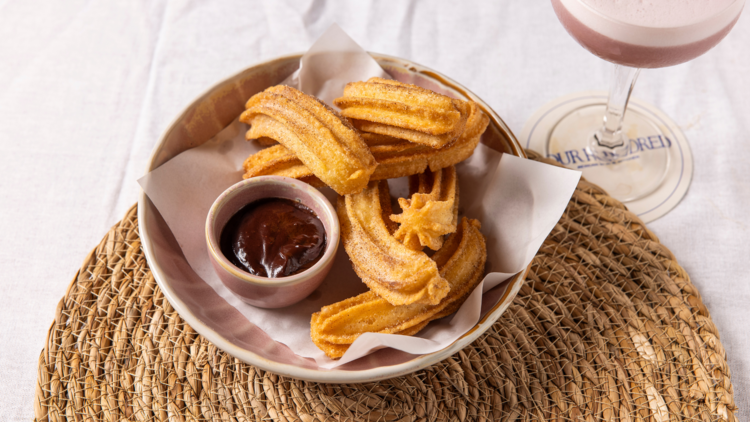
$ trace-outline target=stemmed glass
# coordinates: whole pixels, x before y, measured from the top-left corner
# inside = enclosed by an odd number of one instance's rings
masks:
[[[745,0],[659,0],[652,2],[617,2],[601,0],[550,0],[558,18],[568,32],[578,43],[597,56],[615,64],[614,73],[606,105],[594,100],[581,104],[550,125],[545,154],[568,166],[581,170],[587,179],[601,186],[614,197],[624,202],[635,201],[654,192],[664,181],[670,169],[669,147],[673,141],[665,131],[665,123],[649,114],[628,111],[630,95],[641,68],[656,68],[670,66],[688,61],[703,54],[723,39],[735,24],[744,6]],[[622,125],[627,111],[630,124]]]

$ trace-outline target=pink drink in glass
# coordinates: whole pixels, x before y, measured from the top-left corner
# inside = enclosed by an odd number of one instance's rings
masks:
[[[597,56],[615,64],[608,99],[603,103],[601,94],[581,93],[554,105],[535,121],[530,132],[540,141],[546,156],[556,158],[561,164],[582,171],[584,177],[608,191],[611,196],[648,215],[662,215],[674,206],[685,193],[692,173],[692,166],[685,163],[689,156],[689,147],[677,125],[665,115],[660,117],[654,107],[642,105],[626,113],[631,93],[641,68],[658,68],[680,64],[700,56],[720,42],[737,22],[746,0],[550,0],[556,15],[567,31],[579,44]],[[669,200],[669,208],[658,208]],[[672,196],[680,186],[679,196]],[[655,148],[652,140],[661,147]]]
[[[610,62],[636,68],[654,68],[670,66],[685,62],[703,54],[723,39],[735,24],[744,6],[744,1],[730,0],[654,0],[632,1],[600,0],[552,0],[553,7],[559,19],[568,32],[583,46],[594,54]]]

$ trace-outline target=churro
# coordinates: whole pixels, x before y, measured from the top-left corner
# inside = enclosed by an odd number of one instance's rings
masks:
[[[291,151],[316,177],[342,195],[359,192],[366,186],[377,164],[369,149],[358,133],[347,120],[315,98],[290,87],[281,85],[269,88],[249,99],[240,120],[251,125],[250,132],[245,136],[253,139],[265,137],[275,139]]]
[[[402,242],[407,247],[414,250],[420,250],[424,247],[428,247],[433,250],[439,250],[443,243],[443,236],[456,230],[458,219],[458,188],[456,171],[454,165],[434,172],[427,171],[418,175],[410,176],[409,180],[410,188],[410,198],[398,198],[403,213],[389,216],[391,220],[399,223],[398,230],[394,233],[394,237]]]
[[[383,135],[371,134],[363,134],[363,138],[368,145],[378,165],[371,175],[369,180],[381,180],[408,176],[424,172],[427,168],[434,171],[459,163],[470,156],[477,146],[490,120],[475,104],[470,103],[471,111],[463,134],[451,144],[440,149],[436,149]],[[244,163],[245,173],[243,177],[247,178],[264,175],[277,175],[297,178],[317,186],[324,184],[316,179],[314,173],[288,149],[282,145],[275,145],[250,156]]]
[[[371,291],[322,308],[320,312],[313,314],[311,321],[311,335],[313,342],[331,358],[340,358],[357,338],[367,332],[390,334],[414,335],[429,322],[455,312],[471,293],[482,278],[486,259],[486,247],[484,237],[479,230],[479,221],[464,218],[455,233],[449,236],[442,248],[432,257],[442,275],[448,282],[450,287],[449,293],[437,304],[433,305],[424,304],[394,305]]]
[[[337,208],[341,229],[341,239],[355,271],[367,286],[382,298],[395,305],[405,305],[415,303],[437,304],[448,292],[448,282],[441,277],[434,261],[421,251],[411,250],[393,237],[386,222],[390,217],[383,212],[383,206],[389,206],[390,200],[387,181],[370,182],[366,189],[359,193],[339,198]],[[387,200],[389,205],[383,203]]]
[[[353,82],[346,85],[343,96],[333,101],[342,111],[342,115],[351,119],[360,131],[387,135],[436,148],[441,148],[455,141],[463,132],[469,112],[469,103],[446,96],[418,86],[380,78],[372,78],[365,82]]]

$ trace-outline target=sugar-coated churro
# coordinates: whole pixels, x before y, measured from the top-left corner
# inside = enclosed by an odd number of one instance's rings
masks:
[[[369,149],[359,134],[347,120],[315,98],[290,87],[279,85],[267,89],[249,99],[240,120],[251,125],[250,132],[245,136],[253,139],[266,137],[277,140],[287,148],[319,179],[342,195],[361,191],[367,184],[377,164]]]

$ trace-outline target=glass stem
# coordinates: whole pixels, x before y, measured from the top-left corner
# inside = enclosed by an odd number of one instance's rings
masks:
[[[603,125],[593,137],[596,144],[591,146],[597,149],[604,149],[600,147],[603,147],[610,150],[619,149],[625,149],[628,145],[628,139],[622,132],[622,124],[630,96],[639,73],[641,69],[619,65],[615,65],[613,78],[610,86],[608,102],[603,120]]]

